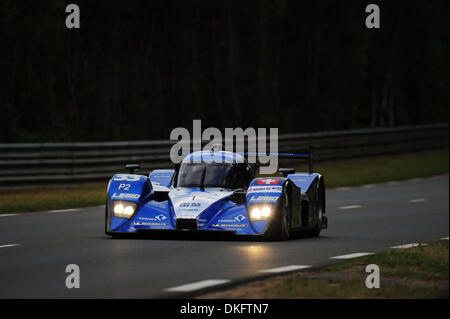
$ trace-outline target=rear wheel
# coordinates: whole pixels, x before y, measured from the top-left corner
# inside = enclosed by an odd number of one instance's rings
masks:
[[[311,237],[316,237],[320,236],[321,230],[321,216],[320,218],[320,223],[316,224],[312,230],[307,231],[307,235]],[[318,208],[316,211],[316,220],[319,220],[318,217],[318,216],[320,213]]]
[[[323,180],[320,181],[320,182],[318,191],[317,202],[315,206],[315,223],[314,228],[308,231],[307,234],[312,237],[317,237],[320,235],[322,227],[323,217],[323,216],[325,212],[325,193]]]

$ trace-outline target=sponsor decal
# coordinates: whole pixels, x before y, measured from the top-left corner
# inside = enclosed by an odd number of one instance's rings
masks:
[[[233,219],[223,219],[217,221],[220,223],[232,223],[241,222],[245,220],[247,218],[242,214],[241,214],[237,216]]]
[[[155,218],[142,217],[138,217],[139,220],[155,220]]]
[[[138,175],[130,175],[122,174],[118,174],[114,176],[113,180],[116,181],[127,181],[131,182],[134,181],[138,181],[140,180],[140,176]]]
[[[261,192],[274,193],[278,193],[282,192],[282,186],[253,186],[249,188],[247,192],[250,193]]]
[[[213,227],[217,227],[230,228],[243,228],[248,227],[248,224],[226,224],[220,223],[218,224],[212,224]]]
[[[129,191],[131,186],[131,184],[126,184],[120,183],[118,187],[119,192],[120,190]]]
[[[271,202],[275,201],[280,197],[272,196],[255,196],[251,198],[250,201],[258,201]]]
[[[279,178],[264,178],[259,180],[258,179],[257,185],[276,185],[280,184],[281,179]]]
[[[137,225],[155,226],[167,226],[168,224],[169,223],[153,222],[135,222],[132,224]]]
[[[300,177],[296,176],[290,176],[291,179],[297,181],[306,182],[309,181],[305,178]]]
[[[141,195],[137,194],[119,193],[120,194],[114,193],[112,196],[113,199],[139,199]]]
[[[156,216],[154,218],[148,217],[138,217],[139,220],[158,221],[162,221],[168,218],[165,215],[161,214]]]
[[[160,221],[167,219],[168,218],[164,215],[162,214],[155,217],[155,218]]]
[[[200,207],[201,207],[201,203],[195,202],[184,202],[179,204],[179,209],[180,211],[189,212],[195,212],[199,211]]]
[[[193,207],[199,207],[202,205],[199,203],[190,203],[186,202],[184,203],[180,203],[180,208]]]

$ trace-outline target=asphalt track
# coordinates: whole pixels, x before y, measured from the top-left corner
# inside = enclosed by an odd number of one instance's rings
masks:
[[[111,239],[103,234],[104,220],[104,207],[96,207],[77,210],[20,214],[0,215],[0,298],[159,298],[184,297],[201,292],[200,288],[214,289],[260,276],[297,270],[307,266],[321,266],[340,261],[332,257],[358,253],[371,253],[389,249],[393,246],[421,242],[435,241],[449,236],[449,176],[445,175],[426,178],[357,187],[327,190],[327,212],[329,220],[329,229],[322,232],[320,238],[303,238],[282,242],[265,242],[249,240],[227,240],[208,237],[194,237],[182,234],[174,237],[158,236],[142,239]],[[65,284],[67,274],[65,270],[68,264],[77,264],[80,268],[80,288],[68,289]]]

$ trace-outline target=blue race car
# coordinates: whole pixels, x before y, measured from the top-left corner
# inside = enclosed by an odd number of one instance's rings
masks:
[[[280,157],[310,158],[310,173],[295,173],[295,169],[278,169],[284,177],[255,178],[252,167],[241,154],[220,150],[192,152],[174,169],[154,169],[148,176],[133,174],[140,165],[126,165],[131,174],[115,174],[108,183],[105,219],[105,233],[112,236],[123,234],[157,231],[194,231],[229,232],[233,234],[261,236],[271,240],[284,240],[296,234],[311,236],[319,236],[321,229],[327,228],[327,218],[325,214],[325,188],[324,179],[320,174],[312,172],[312,153],[303,154],[280,154]]]

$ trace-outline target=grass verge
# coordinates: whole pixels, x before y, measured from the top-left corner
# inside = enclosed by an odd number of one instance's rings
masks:
[[[448,149],[443,150],[397,155],[372,157],[359,159],[317,163],[314,170],[321,174],[325,177],[325,182],[327,187],[354,186],[413,178],[441,174],[449,172],[449,156]],[[305,167],[297,167],[299,172]]]
[[[294,274],[271,278],[264,280],[239,286],[231,289],[203,295],[197,298],[269,298],[273,299],[282,298],[288,299],[295,298],[400,298],[449,298],[449,245],[448,240],[441,240],[429,245],[406,249],[394,249],[376,254],[345,261],[326,267]],[[366,278],[369,274],[364,271],[368,264],[375,264],[379,266],[380,272],[380,287],[369,289],[365,285]]]
[[[105,204],[105,200],[106,184],[103,186],[89,186],[73,188],[44,189],[28,190],[22,190],[8,191],[0,193],[0,213],[8,213],[25,212],[40,211],[73,208],[95,206]]]
[[[318,163],[315,169],[324,176],[327,187],[351,186],[418,177],[447,173],[449,169],[448,149],[444,150],[388,156],[373,157],[360,159]],[[0,213],[28,212],[102,205],[105,201],[106,184],[99,186],[90,186],[71,188],[4,191],[0,193]],[[302,171],[305,167],[297,167],[297,171]]]

